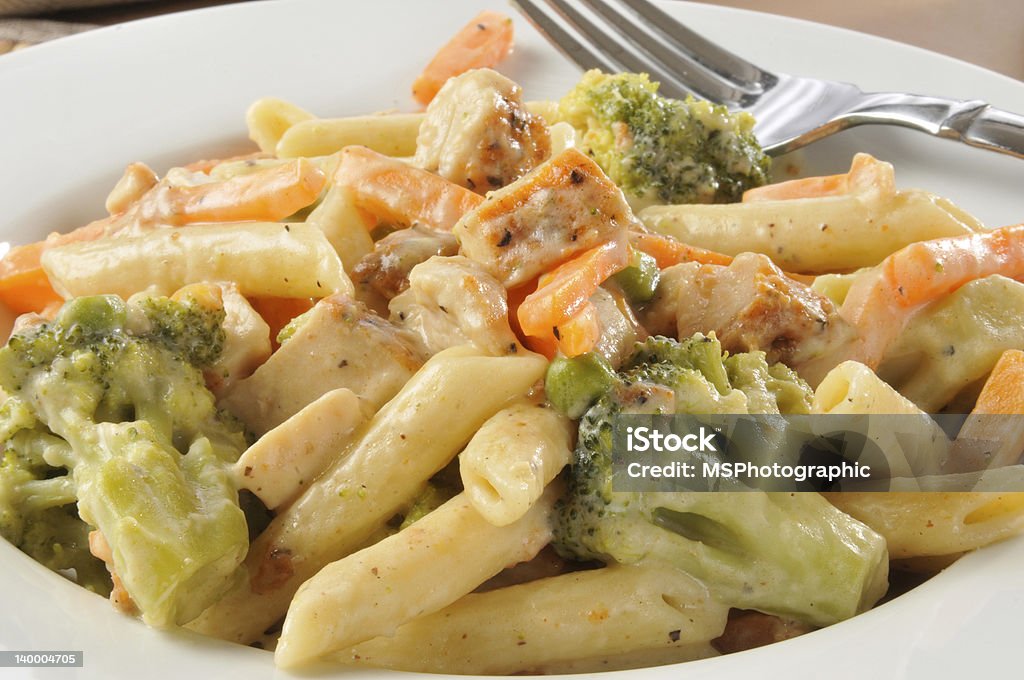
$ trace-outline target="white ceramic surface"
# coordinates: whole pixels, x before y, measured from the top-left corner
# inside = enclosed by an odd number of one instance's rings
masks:
[[[483,6],[502,9],[504,2],[468,0],[281,0],[235,5],[158,18],[83,34],[0,57],[0,240],[24,242],[101,217],[104,197],[127,163],[140,159],[157,168],[246,149],[244,110],[257,97],[271,95],[289,99],[322,116],[413,106],[407,90],[419,68],[451,33]],[[969,556],[918,589],[851,621],[779,645],[684,666],[629,672],[628,680],[758,678],[887,678],[940,680],[1021,676],[1019,618],[1024,609],[1024,540],[1014,540]],[[84,669],[0,669],[0,677],[77,678],[260,678],[295,677],[274,669],[270,654],[181,633],[159,633],[112,611],[107,603],[42,568],[4,542],[0,547],[0,649],[84,650]],[[778,17],[675,2],[665,6],[708,35],[767,68],[857,82],[866,89],[892,89],[967,98],[982,98],[1009,110],[1024,112],[1024,84],[945,57],[868,36]],[[862,128],[825,141],[791,162],[805,172],[841,172],[855,151],[865,151],[895,163],[900,186],[919,186],[946,195],[993,226],[1024,221],[1024,162],[899,130]],[[555,98],[571,85],[578,73],[516,16],[517,48],[501,70],[524,85],[528,99]],[[342,677],[385,677],[391,673],[336,671]]]

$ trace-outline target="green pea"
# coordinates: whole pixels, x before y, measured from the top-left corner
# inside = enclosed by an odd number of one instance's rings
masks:
[[[573,358],[557,357],[549,365],[545,379],[545,388],[548,400],[560,411],[571,418],[578,418],[599,398],[611,387],[617,377],[609,364],[602,356],[591,352]]]
[[[660,271],[655,258],[641,251],[633,249],[629,266],[614,275],[613,279],[621,288],[624,294],[633,302],[647,302],[653,298],[660,278]]]

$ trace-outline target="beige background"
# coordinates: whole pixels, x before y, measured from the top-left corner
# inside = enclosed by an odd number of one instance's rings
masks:
[[[1024,0],[697,0],[703,3],[748,9],[795,17],[843,27],[888,38],[922,47],[980,65],[1024,81]]]
[[[1024,0],[696,0],[701,2],[785,15],[848,28],[920,46],[989,68],[1024,81]],[[67,11],[45,17],[59,23],[40,27],[59,33],[63,26],[69,31],[84,24],[108,24],[170,11],[176,11],[223,3],[209,0],[155,0],[148,2],[97,9]],[[39,31],[28,33],[9,31],[6,37],[0,29],[0,53],[24,44],[40,40]],[[505,0],[495,0],[495,6],[506,5]],[[56,4],[45,0],[42,4]]]

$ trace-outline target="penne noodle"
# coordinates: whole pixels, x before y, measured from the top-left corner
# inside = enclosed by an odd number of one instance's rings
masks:
[[[643,566],[617,566],[562,575],[478,594],[470,594],[438,612],[414,620],[398,628],[393,637],[380,637],[355,646],[335,658],[353,665],[383,667],[411,671],[456,674],[501,674],[534,673],[579,659],[613,658],[624,653],[638,656],[650,650],[658,658],[669,650],[705,643],[723,634],[729,608],[710,598],[704,586],[690,576],[665,565],[651,564]]]
[[[893,559],[946,555],[972,550],[1018,534],[1024,529],[1024,492],[912,492],[879,493],[825,493],[825,497],[838,508],[861,521],[883,536]]]
[[[522,402],[503,410],[484,423],[459,456],[460,472],[467,497],[474,507],[487,521],[496,526],[508,525],[522,517],[532,507],[548,484],[571,459],[573,440],[570,421],[564,415],[538,404]]]
[[[552,539],[548,516],[561,487],[552,489],[514,522],[497,528],[478,513],[466,494],[461,494],[394,535],[323,568],[299,589],[289,608],[274,659],[280,667],[294,667],[381,635],[390,636],[400,624],[434,612],[461,598],[506,567],[531,559]]]
[[[815,390],[811,413],[829,415],[877,414],[877,420],[865,419],[868,426],[867,437],[876,443],[886,460],[892,478],[908,478],[907,484],[912,484],[912,478],[938,473],[950,445],[947,436],[931,417],[883,381],[868,366],[848,360],[830,371]],[[931,442],[931,446],[918,446],[909,451],[899,443],[906,428],[912,428],[914,442]],[[900,432],[894,432],[895,417],[899,417]],[[913,457],[909,461],[906,456],[907,452]]]
[[[341,260],[346,272],[351,273],[359,261],[374,249],[374,242],[370,234],[372,223],[356,206],[352,190],[332,183],[321,202],[307,217],[306,222],[321,229]]]
[[[327,155],[335,153],[347,146],[365,146],[382,154],[399,157],[409,157],[415,155],[420,125],[424,118],[424,113],[381,113],[369,115],[334,118],[299,118],[278,134],[278,141],[274,147],[266,150],[273,151],[279,158],[292,158]],[[547,101],[526,102],[526,107],[530,112],[543,118],[550,124],[558,121],[557,102]],[[257,127],[250,119],[250,136],[257,141],[253,135],[257,134],[268,143],[278,131],[274,125],[262,122]],[[285,117],[280,113],[275,112],[275,121],[285,122]],[[568,147],[566,131],[562,131],[562,145]],[[272,105],[264,103],[262,107],[270,109]]]
[[[888,255],[915,241],[965,234],[981,229],[982,225],[945,200],[925,192],[911,190],[867,200],[855,194],[812,198],[715,205],[687,205],[653,206],[640,211],[638,217],[652,231],[671,236],[686,244],[730,255],[751,251],[768,255],[785,271],[810,274],[844,271],[876,265]]]
[[[470,347],[457,347],[436,354],[418,371],[400,393],[376,414],[351,452],[307,488],[253,543],[245,564],[249,576],[189,626],[208,635],[243,643],[253,641],[284,614],[297,589],[325,565],[355,551],[416,495],[426,480],[450,462],[484,421],[509,403],[524,396],[542,376],[547,362],[538,355],[523,353],[506,357],[486,357]],[[451,412],[460,414],[456,419],[446,418]],[[488,381],[480,383],[479,376],[488,376]]]
[[[42,255],[42,264],[56,291],[65,298],[99,294],[114,294],[125,298],[144,290],[166,295],[188,284],[209,281],[234,281],[244,296],[321,297],[338,292],[351,293],[353,288],[335,252],[320,230],[309,224],[251,223],[201,225],[179,229],[159,229],[137,236],[120,236],[50,248]]]
[[[274,153],[283,135],[292,127],[300,123],[314,118],[312,114],[289,102],[271,97],[266,97],[256,101],[249,107],[245,117],[250,139],[254,141],[263,152]],[[307,156],[317,154],[302,154]]]
[[[283,132],[274,150],[277,156],[284,158],[293,158],[333,154],[347,146],[365,146],[387,156],[412,156],[416,150],[416,139],[423,114],[386,113],[380,114],[329,119],[312,118],[298,122]]]

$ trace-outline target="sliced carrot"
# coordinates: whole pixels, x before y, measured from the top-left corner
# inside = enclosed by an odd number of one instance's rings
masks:
[[[640,232],[634,231],[629,234],[630,243],[639,250],[654,257],[660,269],[686,262],[698,262],[702,264],[714,264],[728,266],[732,261],[732,257],[683,243],[670,236],[646,232]]]
[[[770,184],[750,189],[743,193],[742,202],[751,202],[808,198],[845,195],[874,188],[887,193],[895,192],[894,170],[891,164],[878,160],[868,154],[857,153],[852,161],[850,170],[846,173],[834,175],[805,178]]]
[[[54,291],[47,276],[40,265],[40,258],[45,246],[45,242],[38,242],[12,248],[0,263],[0,299],[16,314],[42,311],[48,304],[61,300],[60,296]]]
[[[325,174],[308,159],[300,158],[293,162],[222,181],[190,186],[159,185],[140,199],[134,210],[139,221],[170,225],[180,225],[202,222],[258,221],[279,221],[312,204],[318,197],[326,182]]]
[[[528,335],[524,333],[519,322],[518,311],[524,300],[538,288],[538,279],[527,284],[509,289],[507,293],[510,326],[524,346],[551,359],[560,351],[567,356],[576,356],[592,350],[600,340],[601,329],[596,306],[588,300],[576,314],[557,326],[553,326],[540,335]]]
[[[437,175],[360,146],[352,146],[344,148],[333,182],[351,190],[356,205],[381,221],[395,225],[408,226],[418,223],[439,230],[450,231],[462,215],[480,205],[485,198]]]
[[[493,68],[510,53],[513,43],[513,24],[509,16],[493,11],[483,11],[475,17],[450,39],[437,53],[414,82],[412,88],[413,98],[426,107],[448,79],[475,68]]]
[[[1024,352],[1012,349],[1003,352],[985,383],[971,414],[1024,414]]]
[[[578,356],[594,349],[601,337],[601,326],[596,306],[588,300],[579,311],[567,320],[554,328],[552,332],[562,353],[568,357]]]
[[[41,265],[41,255],[48,248],[75,242],[94,240],[104,235],[112,225],[109,218],[85,225],[66,234],[52,234],[43,241],[12,247],[0,261],[0,300],[12,311],[18,314],[33,312],[41,313],[54,304],[59,304],[64,301],[53,289],[48,278]]]
[[[860,276],[852,285],[838,313],[860,331],[862,346],[860,360],[875,367],[889,343],[896,337],[912,314],[922,306],[951,293],[969,281],[997,274],[1016,279],[1024,278],[1024,224],[988,231],[913,243],[890,255],[872,271]]]
[[[582,310],[598,287],[612,275],[628,266],[629,252],[627,243],[623,240],[613,240],[591,249],[566,262],[540,278],[538,290],[527,296],[516,312],[522,331],[528,336],[545,337],[552,333],[552,328],[559,327]]]

